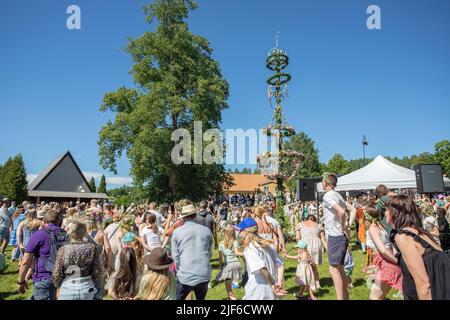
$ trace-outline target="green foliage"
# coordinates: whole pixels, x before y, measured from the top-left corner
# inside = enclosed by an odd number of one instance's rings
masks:
[[[438,142],[435,146],[435,156],[434,154],[435,161],[439,163],[442,167],[443,173],[448,177],[450,177],[450,144],[449,140],[445,140]]]
[[[107,186],[106,184],[106,180],[105,175],[102,175],[99,186],[97,190],[98,193],[107,193],[106,186]]]
[[[301,153],[305,154],[305,160],[301,162],[297,173],[295,177],[288,182],[288,187],[291,191],[295,189],[295,184],[296,178],[315,177],[321,175],[321,169],[319,159],[319,150],[315,146],[315,142],[303,131],[293,136],[289,140],[284,143],[283,150],[292,150]]]
[[[350,165],[349,161],[345,160],[342,155],[338,153],[339,154],[335,154],[323,168],[327,172],[331,172],[340,175],[348,174],[350,171]]]
[[[14,200],[18,203],[23,201],[28,198],[28,183],[26,177],[27,176],[25,167],[22,156],[19,154],[13,158],[9,158],[4,164],[1,169],[0,174],[1,178],[0,183],[0,194],[13,200]]]
[[[90,181],[89,182],[89,187],[90,191],[95,193],[97,189],[96,188],[95,180],[94,177],[91,177]]]
[[[373,160],[372,158],[366,158],[366,160],[362,159],[364,158],[361,158],[357,159],[349,160],[349,172],[352,172],[360,169],[365,166]]]
[[[153,32],[146,32],[141,37],[130,39],[126,51],[131,56],[133,63],[132,72],[137,88],[121,88],[105,95],[100,111],[112,111],[115,115],[114,121],[109,121],[99,132],[99,153],[101,166],[117,174],[116,160],[125,153],[131,164],[131,174],[135,184],[143,195],[157,201],[169,201],[184,198],[189,198],[195,201],[214,193],[221,192],[223,183],[229,183],[229,178],[222,165],[176,165],[172,163],[171,154],[174,144],[171,140],[172,131],[183,127],[193,133],[193,121],[202,121],[203,130],[218,128],[222,119],[221,112],[228,107],[229,86],[222,76],[218,62],[211,57],[212,50],[207,39],[191,33],[185,21],[190,10],[197,8],[196,2],[188,0],[158,0],[144,7],[147,22],[157,25]]]

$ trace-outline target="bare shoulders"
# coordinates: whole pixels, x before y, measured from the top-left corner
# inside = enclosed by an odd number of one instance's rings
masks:
[[[427,243],[436,250],[438,251],[442,251],[443,252],[442,248],[433,241],[426,235],[422,234],[423,235],[419,235],[418,231],[412,228],[407,227],[403,229],[416,235],[421,238],[421,239]],[[395,242],[399,241],[404,244],[405,243],[414,243],[417,248],[423,249],[422,245],[416,241],[412,237],[407,235],[408,234],[400,233],[395,236]]]

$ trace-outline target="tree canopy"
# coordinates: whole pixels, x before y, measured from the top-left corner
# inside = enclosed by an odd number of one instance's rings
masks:
[[[114,121],[108,121],[99,134],[99,148],[100,164],[106,169],[117,172],[116,160],[125,153],[131,164],[131,175],[136,186],[142,189],[145,194],[154,200],[171,200],[183,198],[189,198],[195,201],[214,193],[220,193],[224,182],[229,184],[230,180],[222,164],[190,164],[174,165],[171,159],[171,151],[174,146],[171,136],[173,130],[184,128],[193,133],[193,121],[202,121],[203,131],[212,128],[219,128],[222,118],[221,112],[228,107],[229,85],[222,76],[218,62],[211,57],[212,49],[207,39],[190,32],[186,20],[190,11],[198,8],[194,0],[157,0],[144,7],[147,22],[157,25],[154,32],[149,31],[134,39],[130,38],[126,50],[133,62],[131,73],[137,86],[133,88],[121,88],[105,95],[100,111],[113,111],[115,116]]]
[[[28,187],[27,176],[25,167],[22,156],[20,154],[10,158],[1,166],[0,175],[0,194],[5,197],[7,197],[17,202],[21,202],[27,199],[28,195]]]

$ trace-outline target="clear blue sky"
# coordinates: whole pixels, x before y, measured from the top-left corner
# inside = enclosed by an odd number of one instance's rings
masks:
[[[288,70],[294,78],[289,85],[289,97],[285,109],[289,124],[310,134],[320,151],[320,161],[326,161],[337,151],[348,159],[362,156],[361,138],[364,133],[369,139],[368,156],[384,155],[401,156],[432,150],[437,141],[450,138],[448,123],[450,115],[450,0],[290,0],[278,1],[256,0],[198,0],[200,8],[190,14],[190,30],[209,39],[226,78],[231,85],[230,109],[223,113],[223,128],[261,128],[268,124],[272,111],[268,105],[266,79],[270,73],[265,67],[266,54],[274,45],[274,33],[280,31],[280,46],[289,52],[291,63]],[[53,159],[66,150],[71,150],[83,171],[105,173],[98,164],[98,132],[111,115],[99,112],[103,95],[122,86],[132,86],[130,58],[123,51],[127,36],[138,37],[151,28],[145,21],[141,6],[145,0],[27,0],[2,0],[0,4],[0,85],[1,137],[0,162],[17,153],[22,153],[29,173],[37,174]],[[71,4],[80,5],[82,13],[82,30],[69,31],[66,27],[66,8]],[[382,14],[382,29],[371,31],[366,28],[367,8],[371,4],[380,5]],[[119,163],[119,176],[129,176],[129,163],[125,159]]]

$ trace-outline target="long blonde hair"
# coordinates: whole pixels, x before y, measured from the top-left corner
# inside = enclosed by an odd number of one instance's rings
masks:
[[[244,246],[246,246],[246,247],[251,243],[255,244],[255,243],[262,247],[268,247],[272,245],[273,243],[273,241],[271,240],[267,240],[260,237],[257,233],[257,229],[255,228],[251,228],[246,230],[247,234],[247,236],[244,241]]]
[[[29,230],[34,230],[38,229],[41,223],[41,221],[36,218],[37,216],[36,211],[32,209],[27,209],[24,221],[24,227]]]
[[[73,219],[70,223],[67,228],[67,233],[70,239],[70,242],[73,242],[82,241],[84,237],[85,237],[87,233],[87,229],[86,224],[82,221],[78,219]]]
[[[232,249],[234,244],[234,242],[236,239],[236,234],[234,229],[233,226],[228,226],[224,231],[224,247],[227,249]]]
[[[146,300],[160,300],[168,291],[171,284],[171,278],[168,269],[158,270],[154,270],[150,269],[147,274],[148,280],[144,289],[142,298]]]

